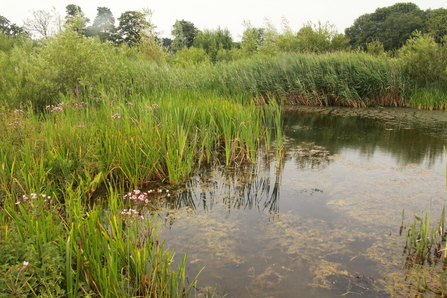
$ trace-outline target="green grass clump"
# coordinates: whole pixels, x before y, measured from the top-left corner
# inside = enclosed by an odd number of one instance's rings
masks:
[[[447,100],[447,90],[442,87],[427,87],[423,89],[415,89],[409,97],[408,104],[411,108],[412,107],[420,109],[437,110],[443,110],[446,108]]]
[[[443,295],[447,294],[445,282],[445,266],[447,261],[446,240],[447,231],[445,224],[445,207],[443,207],[439,221],[434,224],[431,221],[431,214],[425,213],[421,218],[415,214],[413,222],[406,232],[406,245],[403,252],[406,256],[405,266],[407,275],[406,279],[410,286],[410,289],[413,289],[419,293],[431,292]],[[404,225],[404,211],[402,214],[402,221],[401,232]]]

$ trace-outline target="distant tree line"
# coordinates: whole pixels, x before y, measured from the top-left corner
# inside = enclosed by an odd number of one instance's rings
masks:
[[[125,11],[116,21],[110,9],[106,7],[98,7],[95,19],[91,22],[79,6],[72,4],[66,6],[66,16],[61,23],[86,37],[98,37],[101,41],[134,46],[149,38],[153,44],[159,45],[162,50],[170,54],[178,64],[193,63],[213,63],[220,61],[232,60],[257,53],[266,54],[274,54],[280,52],[329,52],[349,49],[375,51],[395,51],[402,47],[416,32],[432,36],[437,43],[442,44],[447,33],[447,9],[443,8],[422,10],[414,3],[398,3],[388,7],[378,8],[375,12],[362,15],[355,20],[353,25],[345,29],[344,34],[338,32],[334,26],[328,23],[307,23],[297,31],[292,30],[285,19],[279,32],[267,19],[264,27],[255,28],[248,22],[244,22],[245,29],[240,42],[234,42],[228,29],[223,28],[199,30],[191,21],[177,20],[172,28],[172,38],[159,38],[154,25],[151,21],[151,10]],[[0,33],[10,37],[21,35],[37,34],[44,37],[51,35],[50,29],[54,16],[48,12],[39,10],[32,12],[34,18],[25,20],[23,26],[18,26],[0,15]]]

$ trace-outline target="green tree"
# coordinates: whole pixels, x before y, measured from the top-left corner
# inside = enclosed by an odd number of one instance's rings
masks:
[[[447,54],[446,47],[435,42],[434,37],[430,35],[417,32],[415,36],[407,40],[406,44],[397,52],[398,62],[405,74],[416,84],[423,87],[432,84],[442,85],[446,83],[447,79]]]
[[[233,41],[230,33],[228,29],[221,29],[219,26],[218,29],[214,30],[205,29],[198,34],[193,43],[194,47],[203,49],[210,58],[213,63],[217,62],[217,57],[220,50],[231,50],[233,46]]]
[[[245,29],[242,36],[241,43],[241,48],[243,56],[249,56],[259,51],[259,49],[262,45],[264,41],[264,37],[265,29],[261,28],[256,28],[252,26],[250,22],[244,22],[243,25],[244,25]]]
[[[20,34],[25,33],[25,30],[21,27],[17,26],[16,24],[12,23],[6,18],[0,15],[0,33],[1,33],[7,36],[16,36]]]
[[[377,40],[383,43],[385,51],[395,50],[401,47],[414,31],[419,30],[423,30],[424,24],[426,17],[426,13],[415,4],[411,3],[398,3],[388,7],[379,8],[373,13],[363,15],[356,19],[353,25],[345,30],[345,35],[350,41],[350,45],[356,48],[366,49],[366,44]]]
[[[171,51],[176,52],[184,48],[184,47],[189,48],[193,45],[195,39],[200,31],[195,27],[193,23],[188,21],[182,20],[176,20],[175,24],[173,25],[171,33],[174,38],[171,45]]]
[[[443,39],[447,34],[447,9],[443,8],[432,10],[428,10],[427,15],[428,13],[426,24],[425,26],[426,32],[432,35],[437,43],[441,43]]]
[[[129,45],[133,45],[140,42],[143,35],[146,34],[145,31],[150,31],[154,28],[148,19],[150,16],[143,11],[126,11],[118,18],[119,22],[119,25],[117,29],[117,43],[126,43]]]
[[[310,22],[301,28],[297,34],[297,38],[299,42],[300,50],[308,52],[322,52],[342,50],[346,49],[349,41],[343,34],[338,33],[334,25],[328,23],[322,24],[321,23],[315,24]]]
[[[91,27],[89,28],[88,33],[89,36],[99,36],[102,41],[107,40],[113,40],[115,31],[115,19],[110,9],[106,7],[97,7],[97,14],[93,23]]]
[[[65,20],[66,18],[65,26],[76,32],[81,35],[86,35],[86,25],[90,22],[89,18],[85,17],[85,15],[79,5],[70,4],[66,6],[66,15]]]

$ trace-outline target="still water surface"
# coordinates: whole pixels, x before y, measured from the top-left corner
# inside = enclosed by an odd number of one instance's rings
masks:
[[[399,284],[406,285],[403,250],[405,238],[398,233],[401,222],[402,208],[406,211],[408,224],[413,221],[413,212],[420,214],[429,209],[431,198],[433,218],[438,218],[442,207],[446,201],[444,144],[446,146],[447,116],[445,111],[422,111],[407,109],[370,109],[290,107],[284,110],[285,154],[284,159],[277,161],[272,154],[261,157],[257,164],[234,168],[214,167],[197,174],[184,185],[173,192],[173,208],[165,214],[165,225],[161,236],[166,239],[166,244],[179,253],[187,250],[189,276],[193,275],[203,268],[198,285],[199,294],[208,292],[235,297],[371,297],[407,296],[412,291],[405,286],[400,289]]]

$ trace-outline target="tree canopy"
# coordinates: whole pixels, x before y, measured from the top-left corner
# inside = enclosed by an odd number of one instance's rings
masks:
[[[173,25],[171,33],[174,37],[171,46],[172,52],[176,52],[180,50],[185,47],[190,48],[193,44],[195,39],[200,31],[195,27],[193,23],[188,21],[182,20],[176,20],[175,24]]]
[[[17,24],[12,23],[6,18],[0,15],[0,33],[1,33],[7,36],[15,36],[25,32],[23,28],[16,25]]]
[[[117,43],[126,43],[130,45],[140,42],[143,34],[146,29],[153,25],[147,20],[147,16],[144,12],[138,11],[126,11],[118,18],[119,22],[119,25],[117,29]]]
[[[92,25],[88,30],[88,35],[95,36],[99,36],[101,40],[113,40],[113,35],[115,32],[115,19],[110,9],[106,7],[97,7],[97,14],[95,19]]]
[[[395,50],[401,47],[410,37],[413,32],[417,30],[423,31],[427,14],[415,4],[411,3],[398,3],[388,7],[379,8],[373,13],[365,14],[356,19],[353,25],[345,30],[345,35],[350,41],[350,45],[356,48],[361,48],[366,49],[366,45],[377,40],[383,44],[386,51]]]

